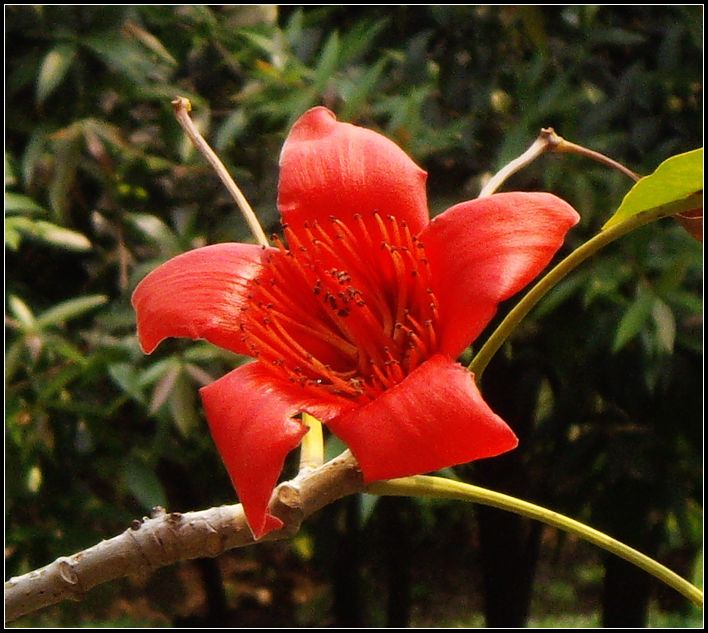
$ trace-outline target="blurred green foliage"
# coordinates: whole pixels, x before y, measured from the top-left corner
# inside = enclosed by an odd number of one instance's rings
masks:
[[[226,192],[180,131],[169,103],[178,94],[192,100],[194,119],[221,156],[270,230],[277,230],[276,190],[278,153],[289,126],[307,107],[324,103],[343,119],[376,128],[395,140],[430,172],[429,189],[433,211],[478,194],[481,179],[527,148],[542,126],[552,125],[565,138],[603,152],[646,174],[671,154],[695,149],[702,137],[702,7],[518,6],[278,7],[270,6],[12,6],[6,7],[6,460],[6,567],[8,575],[21,573],[116,533],[156,504],[187,510],[230,501],[233,493],[209,438],[198,404],[197,390],[242,360],[207,345],[171,342],[148,358],[138,348],[129,300],[131,289],[148,271],[176,253],[211,242],[250,239]],[[559,285],[504,349],[508,363],[530,358],[542,371],[532,434],[520,449],[535,498],[580,517],[601,517],[645,494],[663,551],[695,550],[701,541],[701,249],[677,225],[665,220],[619,242]],[[599,228],[619,205],[630,184],[618,174],[574,156],[545,156],[508,182],[507,189],[548,189],[572,202],[584,219],[568,241],[577,246]],[[415,538],[424,544],[457,523],[445,512],[423,510]]]

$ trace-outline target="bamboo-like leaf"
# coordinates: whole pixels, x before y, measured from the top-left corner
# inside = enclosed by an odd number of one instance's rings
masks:
[[[19,248],[22,236],[20,232],[15,226],[17,218],[6,218],[4,226],[5,228],[5,246],[9,249],[15,251]]]
[[[352,86],[351,93],[345,96],[345,105],[342,114],[342,119],[351,119],[370,95],[377,84],[381,75],[389,62],[389,58],[383,57],[376,62],[372,67],[368,69],[362,78]]]
[[[641,331],[644,326],[651,315],[655,302],[655,296],[647,290],[640,290],[636,298],[624,314],[618,326],[612,348],[612,352],[618,352]]]
[[[129,21],[124,24],[123,28],[126,33],[133,36],[144,46],[153,52],[162,60],[170,65],[177,66],[178,64],[174,57],[173,57],[158,38],[144,29],[134,22]]]
[[[19,367],[25,351],[25,341],[24,337],[19,337],[10,345],[5,354],[5,384],[9,385],[13,376]]]
[[[49,195],[52,209],[56,217],[64,221],[68,214],[69,202],[69,193],[74,182],[80,157],[80,137],[82,133],[80,125],[73,125],[56,134],[53,143],[52,151],[54,155],[54,171],[49,189]]]
[[[93,309],[105,304],[108,300],[107,295],[89,295],[68,300],[50,308],[41,314],[36,320],[36,325],[40,328],[59,324],[80,316]]]
[[[17,213],[21,212],[40,213],[46,213],[45,209],[31,198],[23,194],[6,191],[4,199],[5,209],[5,213]]]
[[[351,63],[357,60],[365,51],[369,50],[372,42],[387,25],[390,21],[388,17],[375,21],[363,21],[355,25],[342,39],[341,46],[340,63],[343,65]]]
[[[195,382],[201,386],[205,386],[213,382],[216,379],[200,367],[190,363],[186,363],[184,368],[187,373]]]
[[[196,426],[199,418],[196,408],[196,388],[188,378],[184,372],[180,373],[172,390],[168,401],[170,411],[172,415],[176,426],[183,437],[187,437]]]
[[[76,47],[72,44],[63,43],[54,47],[45,57],[40,68],[36,84],[36,99],[37,103],[43,103],[51,94],[62,82],[76,55]]]
[[[151,241],[161,249],[165,255],[179,254],[182,250],[177,237],[171,229],[159,218],[153,215],[142,213],[129,213],[124,217],[128,222],[140,232],[143,236]]]
[[[661,163],[652,174],[641,179],[630,190],[615,213],[603,226],[604,230],[649,209],[680,200],[703,189],[703,149],[699,148],[685,153],[673,156]]]
[[[139,377],[133,365],[126,363],[116,363],[109,366],[108,371],[109,375],[122,391],[144,406],[145,398],[141,389],[139,381]]]
[[[11,157],[7,151],[5,153],[5,163],[4,170],[5,182],[5,186],[14,186],[17,182],[16,174],[11,161]]]
[[[654,302],[651,314],[655,324],[658,342],[663,350],[668,353],[673,353],[676,331],[676,322],[671,308],[663,301],[657,297]]]
[[[90,241],[83,234],[73,230],[62,227],[53,223],[40,220],[32,220],[25,218],[17,218],[17,220],[23,219],[28,221],[21,223],[17,223],[15,227],[26,237],[43,243],[49,245],[58,247],[72,251],[86,251],[91,249],[92,245]]]
[[[226,118],[220,127],[216,135],[214,144],[217,151],[223,152],[247,127],[248,123],[248,119],[243,109],[237,109]]]
[[[124,464],[122,474],[124,483],[133,496],[137,499],[147,511],[158,505],[163,507],[167,505],[166,495],[163,486],[153,470],[148,467],[142,462],[135,458],[129,457]]]
[[[330,35],[321,52],[315,72],[314,86],[316,91],[321,90],[329,80],[335,71],[339,62],[340,48],[340,41],[338,33],[335,31]]]
[[[156,414],[157,412],[167,400],[179,376],[181,369],[179,363],[174,363],[157,382],[153,390],[149,407],[149,413],[152,415]]]
[[[34,315],[31,310],[24,301],[15,295],[11,295],[8,300],[8,305],[11,313],[20,323],[28,328],[34,328],[36,324],[36,320]]]

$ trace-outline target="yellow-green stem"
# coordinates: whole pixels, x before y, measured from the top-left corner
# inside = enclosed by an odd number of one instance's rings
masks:
[[[462,482],[437,477],[423,475],[374,483],[368,486],[366,491],[376,495],[422,497],[468,501],[498,508],[537,520],[575,535],[608,551],[639,567],[682,594],[695,604],[702,607],[703,595],[699,589],[653,559],[605,534],[576,520],[542,507],[514,497]]]
[[[605,246],[635,229],[659,219],[702,206],[702,194],[693,194],[687,198],[656,207],[638,214],[599,233],[577,249],[557,265],[538,282],[519,302],[509,313],[481,348],[467,368],[475,374],[476,381],[479,382],[481,376],[491,359],[520,322],[555,285],[580,264]]]
[[[324,446],[322,425],[320,421],[306,413],[302,413],[302,422],[308,427],[308,431],[303,438],[301,445],[300,460],[300,470],[317,468],[324,463]]]

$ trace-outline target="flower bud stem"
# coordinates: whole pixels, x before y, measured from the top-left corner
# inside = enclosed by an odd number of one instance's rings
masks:
[[[566,153],[572,153],[589,158],[619,171],[636,182],[640,179],[639,175],[616,161],[596,151],[566,140],[555,132],[552,127],[542,128],[537,138],[525,152],[507,164],[492,177],[483,188],[478,197],[486,197],[495,193],[508,178],[528,165],[545,152]]]
[[[602,532],[573,519],[548,509],[511,496],[462,482],[438,477],[420,475],[416,476],[373,483],[367,487],[366,492],[379,495],[394,496],[404,496],[460,500],[474,502],[508,511],[537,520],[575,535],[616,555],[646,571],[677,591],[699,606],[703,605],[703,594],[699,589],[667,568],[651,558]]]
[[[569,273],[587,259],[615,240],[640,227],[664,217],[702,207],[702,194],[694,194],[681,200],[665,204],[638,214],[599,233],[570,254],[546,274],[514,307],[490,336],[470,363],[468,369],[475,374],[475,380],[479,384],[482,374],[493,356],[511,334],[520,322],[547,293]]]
[[[191,102],[183,97],[177,97],[172,102],[176,118],[194,145],[211,165],[229,192],[239,208],[257,242],[266,248],[270,245],[256,215],[241,191],[229,174],[224,165],[199,132],[188,114],[191,110]]]

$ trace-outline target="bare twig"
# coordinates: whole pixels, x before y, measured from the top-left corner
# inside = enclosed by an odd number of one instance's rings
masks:
[[[188,114],[191,110],[191,102],[183,97],[178,97],[172,101],[176,118],[195,146],[211,165],[235,201],[257,242],[265,247],[269,246],[268,240],[252,208],[239,188],[229,174],[224,165],[199,132]]]
[[[242,508],[240,504],[187,513],[164,513],[153,519],[137,520],[123,533],[70,556],[60,558],[45,567],[5,582],[5,603],[6,623],[24,615],[65,600],[79,600],[94,587],[125,576],[149,572],[183,560],[217,556],[230,549],[250,545],[255,542],[246,522]],[[293,480],[282,484],[274,492],[270,506],[271,512],[283,521],[285,527],[264,537],[263,541],[279,540],[294,535],[305,518],[339,498],[363,490],[363,481],[357,463],[349,451],[345,451],[342,455],[314,470],[304,471]]]

